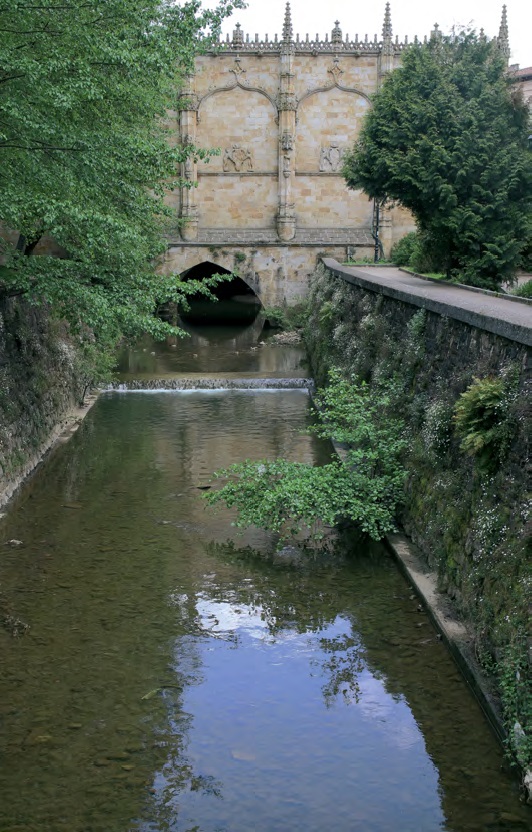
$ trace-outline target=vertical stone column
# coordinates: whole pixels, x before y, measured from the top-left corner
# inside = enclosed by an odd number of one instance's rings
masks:
[[[382,34],[382,45],[379,57],[379,87],[386,75],[393,71],[394,67],[394,46],[392,40],[393,31],[392,28],[390,4],[386,3],[384,20]]]
[[[390,208],[381,206],[380,213],[380,221],[379,236],[381,244],[383,248],[385,258],[389,258],[393,240],[393,220]]]
[[[197,111],[198,103],[194,88],[194,76],[187,76],[178,104],[180,112],[179,119],[179,130],[180,140],[183,145],[195,144],[197,127]],[[180,195],[180,211],[179,216],[181,221],[180,232],[183,239],[187,241],[197,240],[198,232],[199,214],[196,195],[198,189],[182,187]],[[193,157],[188,157],[181,167],[181,176],[190,181],[197,181],[197,165]]]
[[[380,87],[385,77],[394,70],[394,54],[395,50],[392,38],[393,34],[390,6],[388,1],[385,7],[385,12],[382,33],[382,45],[379,56],[378,73],[378,86]],[[392,224],[392,215],[389,208],[382,206],[380,208],[379,238],[384,251],[385,257],[388,257],[391,249],[393,233]]]
[[[277,231],[279,239],[283,241],[289,241],[295,237],[296,227],[295,207],[293,191],[295,172],[295,128],[297,101],[294,91],[293,59],[295,50],[291,20],[290,6],[287,2],[280,53],[280,84],[278,100],[279,120],[278,208],[277,221]]]

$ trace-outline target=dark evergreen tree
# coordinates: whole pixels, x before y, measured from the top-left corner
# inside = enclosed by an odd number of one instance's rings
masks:
[[[409,209],[415,216],[424,250],[438,268],[465,283],[497,290],[503,281],[513,280],[524,247],[532,204],[532,157],[526,144],[530,129],[528,110],[519,93],[512,87],[503,56],[495,43],[470,33],[448,38],[436,33],[427,44],[413,46],[404,53],[401,67],[388,77],[374,99],[374,106],[366,118],[359,139],[345,158],[344,173],[348,186],[354,189],[362,188],[370,197],[396,202]]]

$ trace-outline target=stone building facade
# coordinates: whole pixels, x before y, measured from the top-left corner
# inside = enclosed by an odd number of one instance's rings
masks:
[[[516,84],[522,91],[525,102],[527,102],[529,108],[532,113],[532,66],[520,69],[518,65],[509,68]]]
[[[175,142],[206,148],[220,147],[220,154],[207,162],[188,160],[181,173],[198,187],[181,189],[169,197],[178,222],[171,234],[162,271],[182,273],[205,262],[239,273],[267,306],[293,302],[306,293],[307,281],[319,258],[325,255],[341,260],[374,255],[374,207],[365,194],[348,190],[341,175],[342,153],[355,142],[372,97],[386,76],[398,66],[408,42],[393,36],[390,5],[386,3],[381,38],[344,34],[338,21],[325,38],[294,35],[290,7],[287,2],[282,35],[263,39],[243,34],[239,24],[215,49],[197,59],[195,72],[182,92],[175,115]],[[414,227],[410,213],[398,208],[380,213],[379,236],[386,256],[394,242]],[[500,35],[507,45],[504,14]]]

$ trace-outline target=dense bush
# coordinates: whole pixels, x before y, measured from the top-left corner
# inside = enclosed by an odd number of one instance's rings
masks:
[[[410,232],[393,246],[391,253],[391,260],[399,266],[404,266],[422,274],[440,272],[442,263],[436,260],[431,251],[430,241],[421,232]]]
[[[501,460],[513,431],[508,422],[509,410],[512,398],[511,386],[502,377],[476,378],[458,400],[454,410],[455,429],[461,441],[461,450],[475,458],[480,470],[492,471]]]
[[[527,298],[532,299],[532,280],[529,281],[516,288],[513,292],[513,294],[519,297]]]
[[[398,266],[410,266],[410,262],[416,245],[417,237],[418,236],[416,232],[410,232],[394,244],[391,250],[390,259]]]

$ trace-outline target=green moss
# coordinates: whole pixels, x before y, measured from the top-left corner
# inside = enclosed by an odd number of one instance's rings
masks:
[[[474,626],[478,652],[491,657],[492,670],[500,691],[511,747],[520,760],[531,761],[529,740],[531,729],[529,672],[523,635],[527,628],[532,580],[525,538],[528,498],[526,475],[527,442],[532,429],[529,410],[523,405],[521,363],[504,352],[508,347],[494,336],[486,335],[488,345],[463,324],[423,311],[412,312],[411,307],[328,277],[322,268],[312,279],[305,336],[315,379],[323,386],[329,367],[336,365],[369,381],[372,386],[388,385],[392,409],[406,418],[410,438],[404,461],[408,474],[401,517],[406,529],[437,570],[442,584],[458,599],[461,611]],[[465,437],[477,433],[482,436],[482,446],[498,464],[484,467],[479,453],[472,453],[463,444]],[[512,730],[517,721],[526,735],[517,742]],[[462,407],[463,413],[458,430],[456,414]]]

